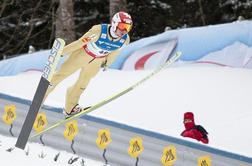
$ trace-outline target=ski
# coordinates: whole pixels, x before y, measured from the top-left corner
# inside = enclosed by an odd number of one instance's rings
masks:
[[[72,116],[66,119],[61,120],[52,125],[40,132],[36,134],[31,136],[30,139],[36,138],[37,137],[59,126],[69,121],[87,114],[93,111],[110,102],[129,92],[134,89],[141,84],[149,79],[153,76],[160,72],[163,69],[170,66],[173,63],[177,60],[179,59],[182,54],[181,52],[177,52],[172,56],[171,56],[169,60],[164,63],[164,64],[160,66],[148,75],[143,78],[134,84],[116,94],[113,95],[99,102],[88,108],[83,108],[83,110],[79,113]]]
[[[47,90],[51,80],[54,72],[58,63],[64,47],[65,43],[63,39],[57,38],[54,42],[49,55],[48,60],[45,66],[38,86],[31,104],[27,115],[23,125],[15,146],[16,147],[24,150],[25,147],[29,138],[33,125],[40,108],[44,98],[44,96]]]

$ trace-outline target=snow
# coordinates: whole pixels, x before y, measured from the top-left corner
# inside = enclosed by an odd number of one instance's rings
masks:
[[[237,41],[220,50],[212,52],[199,59],[195,61],[180,61],[176,62],[173,66],[184,66],[187,64],[193,65],[192,64],[199,66],[197,65],[204,66],[225,66],[239,68],[247,68],[251,69],[252,67],[252,47],[248,47],[247,45],[242,43],[242,42]]]
[[[143,84],[137,87],[132,91],[89,114],[90,115],[129,125],[143,129],[199,143],[191,139],[181,137],[180,134],[184,129],[183,122],[183,114],[188,111],[195,113],[195,123],[204,126],[209,133],[209,137],[210,141],[209,146],[235,153],[251,157],[252,151],[252,135],[251,131],[252,111],[251,113],[252,104],[251,100],[252,96],[252,70],[226,67],[217,67],[186,65],[186,67],[174,67],[162,71]],[[92,105],[128,87],[150,73],[152,71],[129,71],[109,70],[104,72],[100,71],[96,77],[92,79],[88,87],[81,97],[79,105],[86,106]],[[0,82],[1,92],[6,94],[31,100],[34,94],[40,78],[41,73],[37,71],[31,71],[14,76],[0,77]],[[63,107],[64,105],[66,88],[72,85],[78,76],[78,71],[61,83],[47,99],[45,104],[56,107]]]
[[[49,147],[46,147],[40,144],[36,143],[28,143],[27,149],[23,150],[16,148],[11,151],[12,152],[5,151],[15,146],[16,138],[8,137],[0,135],[0,147],[1,165],[16,166],[22,165],[29,166],[65,166],[70,165],[68,162],[71,158],[75,159],[73,158],[79,157],[61,150],[57,161],[54,161],[55,156],[59,153],[59,151],[56,150]],[[71,165],[76,166],[80,166],[85,164],[85,166],[101,166],[102,164],[103,163],[83,158],[80,158],[72,164]],[[45,156],[44,158],[38,157],[40,156]]]
[[[196,61],[196,62],[203,61],[203,62],[205,61],[217,63],[232,67],[241,67],[252,68],[251,64],[252,52],[252,47],[248,47],[248,46],[240,42],[234,42],[233,44],[229,45],[221,50],[220,51],[212,52],[208,54],[202,58]]]

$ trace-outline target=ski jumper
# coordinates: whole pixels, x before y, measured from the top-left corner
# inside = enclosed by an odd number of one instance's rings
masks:
[[[94,26],[86,33],[79,39],[64,47],[62,55],[69,55],[68,59],[64,62],[58,71],[56,71],[52,78],[51,85],[46,94],[46,98],[53,90],[59,83],[79,69],[81,69],[80,72],[79,77],[73,86],[72,86],[67,89],[65,105],[65,112],[70,113],[72,108],[78,104],[79,99],[81,95],[86,88],[91,78],[95,76],[98,72],[103,64],[110,66],[116,58],[119,53],[121,47],[130,43],[130,39],[127,33],[120,38],[116,39],[112,39],[109,34],[109,24],[101,24]]]

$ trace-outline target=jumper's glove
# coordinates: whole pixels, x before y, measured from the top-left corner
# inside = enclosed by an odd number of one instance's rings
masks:
[[[107,63],[107,60],[105,60],[101,65],[101,69],[102,67],[104,72],[105,71],[108,69]]]

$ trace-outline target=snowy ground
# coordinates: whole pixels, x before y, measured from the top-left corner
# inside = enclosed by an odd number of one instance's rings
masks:
[[[209,137],[210,141],[209,146],[247,156],[252,158],[252,135],[251,130],[252,114],[251,110],[252,106],[251,97],[252,99],[252,70],[223,67],[210,67],[189,66],[185,67],[171,68],[163,71],[129,93],[93,112],[90,115],[114,121],[136,127],[172,136],[183,139],[180,135],[184,128],[183,123],[183,112],[190,111],[194,112],[196,123],[204,126],[209,133]],[[111,70],[104,72],[100,72],[90,83],[85,93],[81,97],[80,104],[84,106],[89,106],[127,87],[147,75],[151,71],[126,71]],[[33,96],[41,75],[39,72],[32,71],[14,76],[0,77],[0,85],[1,93],[7,94],[31,100]],[[75,73],[56,88],[54,92],[50,95],[45,104],[57,107],[63,107],[66,88],[73,84],[74,80],[78,77],[78,73]],[[186,139],[195,142],[194,140]]]
[[[29,166],[70,166],[68,165],[75,166],[100,166],[104,165],[103,163],[91,160],[84,158],[79,158],[74,163],[73,161],[74,159],[78,157],[78,156],[62,151],[61,150],[57,159],[56,155],[60,152],[56,150],[42,145],[37,143],[29,143],[27,144],[27,148],[25,150],[21,150],[17,148],[14,149],[10,152],[6,151],[9,149],[15,146],[16,140],[15,138],[8,137],[0,135],[0,147],[1,165],[16,166],[22,165]],[[72,164],[68,164],[69,160],[71,162],[72,160]]]

